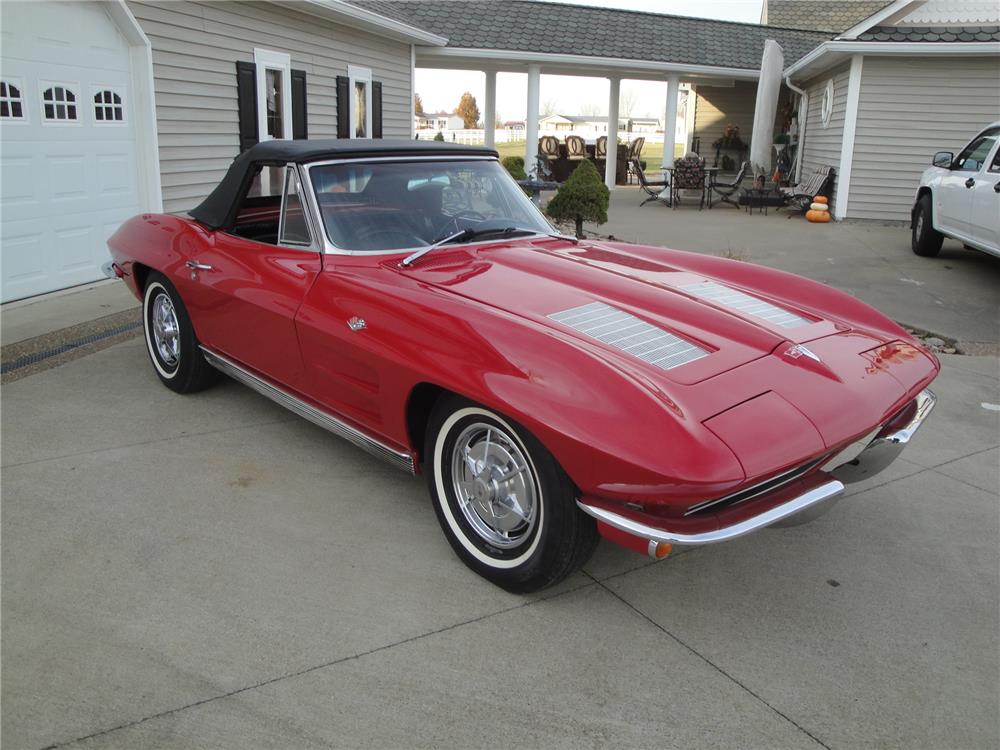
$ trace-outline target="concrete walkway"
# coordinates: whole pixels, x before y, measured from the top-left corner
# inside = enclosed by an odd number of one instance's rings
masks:
[[[898,321],[963,342],[1000,343],[1000,259],[965,249],[949,239],[938,258],[921,258],[911,253],[909,228],[869,223],[810,224],[797,214],[790,217],[786,210],[751,215],[727,205],[699,211],[695,200],[672,209],[655,202],[639,208],[644,195],[637,187],[620,187],[613,191],[608,223],[601,226],[587,225],[588,229],[623,240],[738,258],[813,278],[859,297]]]
[[[687,551],[656,565],[605,542],[583,572],[541,596],[511,596],[473,575],[456,559],[437,526],[424,486],[230,381],[191,398],[175,395],[157,383],[140,340],[133,340],[3,387],[3,739],[5,747],[157,748],[472,747],[488,745],[530,747],[997,747],[998,734],[998,412],[980,405],[1000,403],[993,359],[945,356],[937,409],[903,458],[813,524]]]

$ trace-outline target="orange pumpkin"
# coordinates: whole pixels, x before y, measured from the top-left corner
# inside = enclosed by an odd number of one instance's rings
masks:
[[[824,223],[829,222],[831,218],[828,210],[822,211],[810,210],[806,212],[806,219],[811,222],[818,223]]]
[[[818,203],[827,204],[829,199],[825,196],[820,195],[814,197],[813,202]]]

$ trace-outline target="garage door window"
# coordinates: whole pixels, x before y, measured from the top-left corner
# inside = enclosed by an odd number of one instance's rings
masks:
[[[0,81],[0,119],[24,119],[24,105],[20,86],[10,81]]]
[[[120,94],[110,89],[98,90],[94,95],[94,107],[95,121],[99,123],[120,123],[124,121],[124,108],[122,98]]]
[[[45,121],[78,121],[76,94],[69,87],[62,85],[57,85],[45,89],[42,96],[43,102],[43,113]]]

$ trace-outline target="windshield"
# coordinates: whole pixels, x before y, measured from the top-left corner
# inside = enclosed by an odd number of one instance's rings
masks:
[[[414,249],[424,247],[463,230],[492,227],[512,227],[547,234],[553,229],[496,160],[442,160],[436,161],[356,162],[313,166],[309,170],[325,229],[332,244],[342,249],[365,252]]]

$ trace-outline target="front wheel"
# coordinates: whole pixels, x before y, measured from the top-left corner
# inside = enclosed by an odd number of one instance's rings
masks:
[[[426,472],[437,517],[452,548],[468,567],[502,588],[515,593],[530,593],[559,582],[590,558],[598,540],[595,521],[577,508],[575,487],[549,452],[524,428],[486,408],[457,397],[447,397],[437,404],[429,422],[426,443]]]
[[[932,203],[930,195],[925,194],[918,202],[915,208],[912,229],[911,246],[914,253],[920,256],[929,257],[937,256],[942,246],[943,240],[943,235],[935,230],[932,223]]]
[[[166,277],[156,272],[151,272],[146,282],[143,299],[144,336],[151,361],[159,378],[164,385],[178,393],[189,393],[201,390],[212,383],[215,378],[215,372],[206,362],[201,352],[187,311],[176,290]]]

